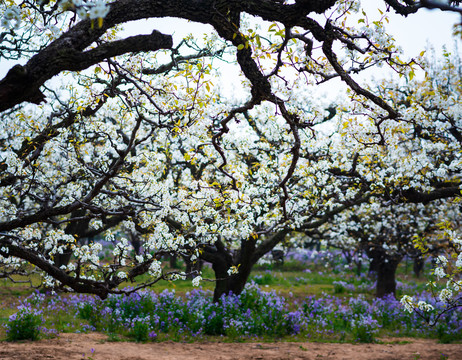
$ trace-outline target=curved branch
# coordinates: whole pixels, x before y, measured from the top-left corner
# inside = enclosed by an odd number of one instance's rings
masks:
[[[6,110],[22,102],[26,101],[38,104],[46,99],[39,89],[45,82],[61,72],[66,70],[75,71],[83,70],[108,58],[125,54],[129,52],[154,51],[171,47],[173,43],[171,36],[162,34],[156,31],[149,35],[138,35],[121,40],[103,44],[91,50],[83,52],[78,48],[70,46],[73,42],[67,37],[62,37],[51,44],[48,48],[34,56],[25,66],[17,65],[12,68],[0,83],[0,111]]]
[[[322,50],[329,62],[340,77],[348,86],[358,94],[365,97],[384,110],[387,111],[388,115],[387,117],[393,119],[398,117],[399,113],[385,101],[379,97],[373,94],[369,91],[363,88],[356,82],[353,79],[343,68],[339,62],[337,56],[334,52],[332,48],[334,39],[334,34],[328,38],[330,39],[325,40],[322,46]],[[333,31],[333,29],[329,22],[326,25],[326,31]]]

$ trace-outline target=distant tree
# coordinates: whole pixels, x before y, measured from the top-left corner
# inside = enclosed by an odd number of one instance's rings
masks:
[[[376,297],[383,297],[390,294],[396,295],[396,270],[404,256],[416,257],[423,256],[422,252],[415,247],[416,239],[427,238],[427,244],[435,256],[450,244],[446,241],[438,237],[440,231],[437,225],[446,218],[455,218],[460,216],[459,209],[449,202],[440,200],[426,205],[409,203],[399,204],[385,203],[375,199],[343,212],[335,217],[333,221],[329,223],[329,228],[325,236],[329,244],[344,249],[352,249],[360,253],[365,253],[371,262],[369,270],[376,279]]]

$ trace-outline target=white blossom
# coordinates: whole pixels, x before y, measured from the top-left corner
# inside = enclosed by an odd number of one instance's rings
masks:
[[[435,308],[430,304],[429,304],[424,301],[419,301],[417,305],[418,308],[423,311],[428,312],[433,310]]]
[[[236,274],[239,272],[238,269],[238,267],[236,266],[231,266],[228,270],[227,272],[229,276]]]
[[[192,285],[195,286],[199,286],[200,284],[200,280],[201,282],[202,278],[201,276],[196,276],[192,281]]]
[[[448,302],[452,299],[453,293],[451,289],[446,288],[440,291],[439,297],[441,301]]]
[[[442,267],[438,267],[434,269],[434,273],[436,277],[437,276],[440,279],[446,276],[446,274],[443,268]]]
[[[117,273],[117,277],[120,279],[125,279],[127,278],[127,274],[124,272],[121,271]]]
[[[411,296],[407,295],[404,295],[401,299],[400,301],[401,303],[409,313],[415,312],[414,311],[414,300]]]
[[[106,4],[104,0],[98,0],[97,2],[93,4],[89,11],[89,18],[92,19],[100,19],[105,18],[107,14],[108,14],[110,9],[108,5]]]

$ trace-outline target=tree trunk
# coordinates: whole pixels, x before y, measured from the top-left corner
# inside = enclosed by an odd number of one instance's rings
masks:
[[[224,244],[219,240],[215,242],[214,246],[209,246],[204,248],[201,254],[201,259],[211,263],[214,271],[216,280],[214,292],[214,301],[217,303],[222,295],[231,293],[238,295],[243,291],[253,266],[256,262],[254,258],[256,240],[252,239],[247,240],[242,240],[240,250],[233,256],[229,250],[225,248]],[[237,267],[239,273],[235,274],[228,274],[228,270],[233,266]]]
[[[129,234],[130,242],[133,247],[134,251],[136,255],[140,255],[141,248],[142,242],[140,238],[139,234],[133,231],[129,231]]]
[[[212,267],[215,273],[215,277],[216,281],[215,286],[213,298],[214,302],[218,302],[220,298],[223,294],[228,294],[231,292],[233,292],[231,284],[230,277],[228,274],[228,270],[232,265],[228,263],[224,262],[225,263],[212,263]]]
[[[246,283],[250,274],[250,270],[246,271],[239,266],[239,273],[232,275],[228,275],[228,271],[229,267],[218,264],[212,264],[212,267],[215,273],[216,279],[216,283],[214,291],[214,302],[218,302],[219,300],[224,294],[227,295],[231,293],[237,295],[241,294],[244,289]]]
[[[206,261],[212,263],[212,267],[215,273],[216,280],[216,284],[214,292],[214,301],[217,302],[223,294],[227,294],[232,293],[238,295],[243,291],[254,264],[263,256],[273,250],[275,246],[283,241],[289,232],[287,229],[283,229],[270,236],[260,243],[258,247],[256,245],[256,239],[252,238],[246,240],[242,240],[240,250],[233,256],[225,246],[221,240],[216,241],[214,245],[205,247],[200,257]],[[233,275],[228,275],[228,270],[233,266],[238,266],[238,273]]]
[[[230,256],[227,258],[233,260],[232,262],[222,262],[219,264],[213,264],[213,269],[214,269],[217,281],[214,293],[214,301],[217,302],[222,295],[232,293],[239,296],[244,288],[254,264],[253,257],[255,249],[255,240],[250,239],[241,241],[241,248],[237,255],[235,260]],[[238,274],[229,275],[228,271],[231,266],[238,266]]]
[[[366,250],[367,255],[371,260],[369,270],[369,274],[376,274],[376,297],[382,298],[390,294],[396,295],[396,283],[395,276],[397,268],[402,258],[402,256],[395,254],[393,255],[387,254],[386,250],[380,247],[372,247]]]
[[[382,298],[390,294],[396,295],[396,283],[395,276],[397,267],[401,260],[401,257],[391,256],[387,256],[386,254],[382,254],[385,255],[381,257],[381,260],[378,265],[377,278],[376,293],[376,297]]]
[[[356,274],[357,276],[361,276],[362,270],[362,262],[363,261],[360,260],[356,261]]]
[[[418,256],[419,257],[414,258],[413,267],[414,275],[418,278],[420,278],[421,275],[424,267],[424,260],[422,257]]]

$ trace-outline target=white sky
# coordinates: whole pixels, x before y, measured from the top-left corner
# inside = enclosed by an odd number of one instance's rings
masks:
[[[410,15],[406,18],[393,12],[389,14],[390,22],[387,27],[396,39],[397,44],[401,45],[406,54],[410,57],[418,55],[424,49],[428,43],[434,46],[437,54],[444,44],[450,49],[454,49],[454,43],[456,39],[452,35],[453,25],[461,22],[461,16],[455,13],[443,12],[439,10],[426,10],[422,9],[416,14]],[[374,8],[369,2],[363,1],[363,7],[367,9]]]

